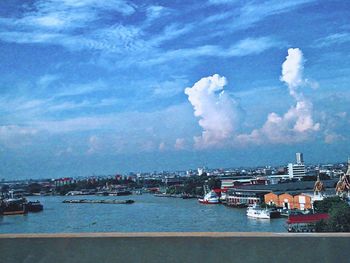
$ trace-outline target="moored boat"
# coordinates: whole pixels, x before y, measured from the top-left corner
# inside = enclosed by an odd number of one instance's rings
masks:
[[[203,204],[219,204],[220,202],[218,195],[213,191],[211,191],[207,193],[204,197],[205,198],[198,199],[199,202]]]
[[[2,200],[1,205],[1,211],[2,215],[18,215],[25,214],[28,212],[26,204],[26,199],[24,198],[8,198],[10,199],[6,199]]]
[[[251,218],[261,219],[265,219],[276,218],[280,217],[280,212],[278,212],[278,211],[266,208],[262,208],[258,205],[256,204],[252,206],[249,206],[247,209],[247,216]]]
[[[290,214],[287,221],[287,225],[286,227],[288,232],[315,232],[316,228],[316,223],[322,220],[328,220],[329,218],[329,214],[325,213],[311,214],[301,214],[303,213],[293,214],[294,213]]]
[[[43,205],[38,201],[29,201],[26,205],[28,213],[29,212],[38,212],[43,211]]]

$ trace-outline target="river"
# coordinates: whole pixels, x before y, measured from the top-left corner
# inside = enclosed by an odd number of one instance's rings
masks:
[[[6,216],[0,216],[0,233],[64,233],[91,232],[286,232],[284,226],[286,218],[266,220],[249,219],[246,215],[246,209],[232,208],[221,205],[200,205],[196,199],[188,199],[157,197],[149,194],[118,197],[81,196],[77,197],[56,196],[28,197],[30,201],[39,200],[44,206],[44,211],[37,213],[30,213],[26,215]],[[135,204],[75,204],[61,203],[66,199],[116,199],[120,200],[131,199],[135,200]]]

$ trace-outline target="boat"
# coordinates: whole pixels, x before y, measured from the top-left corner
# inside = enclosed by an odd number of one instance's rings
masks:
[[[280,212],[278,212],[278,211],[266,208],[262,208],[257,204],[252,205],[254,206],[249,206],[247,209],[247,216],[251,218],[262,219],[267,219],[280,217]]]
[[[90,204],[131,204],[135,202],[134,200],[110,200],[112,199],[106,200],[94,200],[82,199],[78,199],[76,200],[63,200],[62,203],[79,204],[85,204],[83,203]]]
[[[43,205],[38,201],[28,201],[26,205],[28,213],[29,212],[39,212],[43,210]]]
[[[219,204],[220,202],[218,195],[214,192],[216,191],[211,191],[207,193],[204,197],[205,198],[198,199],[199,202],[203,204]]]
[[[123,191],[119,191],[109,192],[108,195],[111,196],[120,196],[131,195],[132,193],[131,191],[125,190]]]
[[[2,215],[16,215],[27,214],[28,212],[26,204],[26,199],[24,198],[9,198],[1,201],[1,208],[0,210]]]
[[[329,220],[329,216],[330,217],[328,213],[305,214],[299,213],[291,213],[288,218],[286,227],[288,232],[315,232],[316,230],[316,223],[321,221],[324,220]]]

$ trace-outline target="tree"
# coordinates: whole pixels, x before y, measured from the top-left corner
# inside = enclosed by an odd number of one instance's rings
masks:
[[[327,223],[329,232],[350,232],[350,208],[347,203],[343,203],[335,204],[330,210],[330,218]]]
[[[315,201],[314,204],[314,209],[316,213],[329,213],[331,208],[337,204],[341,203],[345,203],[344,202],[340,197],[336,196],[332,197],[328,197],[321,201]]]
[[[326,221],[322,220],[322,221],[316,223],[316,232],[350,232],[350,208],[347,202],[343,200],[338,197],[329,197],[331,198],[326,198],[322,201],[314,202],[315,211],[322,213],[329,213],[329,219]]]
[[[221,181],[218,179],[214,178],[210,178],[208,181],[208,185],[209,189],[216,189],[221,187]]]
[[[42,189],[42,185],[38,183],[32,183],[28,185],[27,190],[28,192],[32,194],[35,193],[40,193]]]

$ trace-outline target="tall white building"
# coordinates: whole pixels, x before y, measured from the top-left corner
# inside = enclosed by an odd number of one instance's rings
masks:
[[[296,153],[296,163],[299,164],[304,164],[303,155],[303,153]]]
[[[199,168],[197,169],[198,175],[199,176],[201,176],[204,172],[204,168]]]
[[[299,178],[305,176],[306,176],[306,172],[302,153],[296,153],[296,163],[289,163],[288,166],[288,174],[290,178]]]

